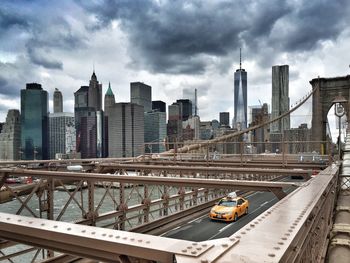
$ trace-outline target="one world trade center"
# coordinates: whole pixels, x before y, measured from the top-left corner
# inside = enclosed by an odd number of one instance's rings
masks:
[[[233,127],[239,130],[242,130],[247,128],[247,73],[243,68],[242,70],[241,59],[241,48],[240,50],[240,68],[235,71],[234,76],[234,114]]]

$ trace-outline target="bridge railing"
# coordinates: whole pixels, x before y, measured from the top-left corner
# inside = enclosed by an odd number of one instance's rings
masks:
[[[144,152],[146,156],[151,156],[154,158],[163,158],[186,160],[196,159],[197,160],[218,160],[227,159],[244,162],[257,160],[266,161],[281,161],[281,163],[293,162],[324,163],[328,164],[333,161],[332,157],[334,153],[334,145],[326,141],[287,141],[265,142],[251,142],[239,141],[221,142],[209,143],[209,141],[189,141],[182,143],[175,143],[165,144],[166,147],[174,149],[174,151],[167,155],[159,155],[162,151],[152,151],[152,149],[159,149],[160,142],[148,143],[144,143]],[[192,145],[194,144],[198,144],[202,146],[198,149],[184,153],[177,152],[177,149],[182,148],[186,148],[186,145]]]
[[[149,261],[172,262],[214,262],[323,262],[325,254],[325,246],[332,223],[333,210],[337,187],[338,166],[330,166],[315,177],[306,182],[292,193],[270,208],[236,233],[227,238],[201,242],[193,242],[139,234],[109,229],[104,229],[81,225],[37,219],[0,213],[0,237],[4,239],[73,255],[108,262],[141,260],[145,262]],[[180,178],[190,187],[192,178]],[[212,187],[216,188],[217,180],[207,180]],[[230,183],[225,180],[223,185]],[[174,178],[173,183],[179,178]]]

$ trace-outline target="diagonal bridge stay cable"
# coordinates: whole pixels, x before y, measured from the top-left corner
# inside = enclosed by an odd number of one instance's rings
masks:
[[[243,134],[260,128],[266,125],[268,125],[283,118],[287,116],[296,110],[304,104],[314,93],[318,87],[317,85],[309,94],[294,107],[292,108],[288,111],[271,120],[251,127],[228,135],[224,135],[204,142],[187,145],[180,148],[175,152],[180,153],[185,153],[190,151],[199,149],[206,146],[225,141],[227,140]],[[164,155],[174,154],[174,149],[158,154],[161,156]]]

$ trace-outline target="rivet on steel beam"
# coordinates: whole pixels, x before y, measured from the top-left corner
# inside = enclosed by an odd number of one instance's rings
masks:
[[[111,233],[109,236],[110,238],[114,236],[112,235]]]
[[[278,242],[279,245],[284,245],[284,242]]]
[[[129,240],[133,241],[136,239],[132,238]]]
[[[70,231],[71,229],[72,228],[67,228],[67,231]]]
[[[287,238],[285,237],[280,238],[283,240],[287,240]]]
[[[80,232],[85,233],[86,233],[86,230],[85,229]]]
[[[104,237],[108,234],[105,233],[101,235],[103,236]]]
[[[19,219],[18,218],[18,222],[21,222],[23,220]]]
[[[201,263],[207,263],[210,262],[206,259],[201,259]]]
[[[223,243],[222,246],[223,247],[228,247],[228,244],[227,243]]]
[[[274,247],[275,250],[279,250],[281,248],[279,247]]]
[[[203,249],[201,247],[197,247],[195,248],[199,251]]]
[[[198,251],[191,251],[191,255],[192,253],[193,255],[198,253],[196,252]]]
[[[275,257],[275,254],[271,253],[269,253],[268,256],[271,257]]]
[[[151,241],[146,241],[147,244],[151,243],[149,242]]]
[[[187,249],[182,249],[182,252],[185,253],[187,252]]]
[[[91,232],[92,235],[96,234],[94,233],[96,232]]]
[[[7,220],[10,220],[12,218],[7,218]],[[30,222],[29,221],[29,223],[30,223]]]
[[[241,237],[242,236],[239,235],[235,236],[235,238],[240,239]]]
[[[195,242],[191,244],[194,246],[199,245]]]
[[[237,240],[233,237],[230,237],[229,239],[230,241],[234,241]]]
[[[117,239],[121,237],[118,235],[114,237]]]
[[[207,244],[202,244],[202,247],[207,247]]]
[[[244,231],[240,232],[243,234],[246,234],[246,232]]]
[[[252,227],[254,227],[256,225],[253,223],[249,225]]]
[[[123,237],[124,240],[127,240],[127,237]]]
[[[142,242],[144,240],[140,239],[139,238],[138,242]]]
[[[290,236],[290,233],[285,233],[285,236]]]
[[[56,226],[55,224],[54,228],[58,228],[57,224]]]
[[[44,222],[43,224],[42,222],[41,226],[45,226]]]

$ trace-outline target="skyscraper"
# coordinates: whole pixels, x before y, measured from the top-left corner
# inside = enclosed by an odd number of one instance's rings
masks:
[[[220,121],[220,125],[223,126],[229,127],[230,125],[229,116],[229,112],[220,112],[219,116],[220,118],[219,117]]]
[[[112,91],[110,83],[109,82],[109,86],[104,98],[104,136],[103,141],[104,139],[103,148],[103,157],[108,157],[109,154],[107,153],[109,152],[108,147],[109,147],[108,142],[108,125],[109,119],[108,117],[110,113],[111,108],[115,103],[115,97],[113,91]]]
[[[108,117],[109,122],[108,127],[109,157],[134,157],[138,156],[142,154],[143,145],[144,141],[144,108],[139,105],[131,103],[115,103],[110,109]]]
[[[152,90],[151,86],[149,86],[143,83],[139,82],[133,82],[131,83],[130,84],[130,93],[131,103],[137,104],[143,106],[144,108],[144,112],[147,112],[152,110]]]
[[[103,138],[102,136],[103,132],[103,123],[102,100],[102,84],[99,84],[95,72],[93,73],[90,80],[89,86],[82,86],[78,91],[74,93],[75,99],[75,115],[77,151],[81,153],[81,158],[89,158],[102,157],[103,149],[102,150]]]
[[[277,66],[272,66],[272,109],[271,118],[273,119],[288,111],[290,102],[289,99],[289,66],[285,65]],[[290,129],[290,119],[289,115],[280,120],[271,124],[271,133],[280,133],[284,130]]]
[[[187,99],[181,99],[176,101],[176,103],[178,103],[180,105],[182,114],[181,119],[182,117],[182,121],[184,121],[188,120],[189,117],[192,116],[192,104],[191,100]]]
[[[88,106],[95,109],[95,111],[99,111],[102,110],[102,84],[99,83],[96,76],[94,70],[89,83],[88,100]]]
[[[166,121],[166,114],[167,113],[156,110],[153,111],[145,113],[145,122],[144,131],[145,143],[149,142],[150,144],[146,147],[145,151],[148,153],[157,153],[165,151],[164,140],[165,142],[167,130]]]
[[[49,145],[50,159],[55,159],[56,154],[68,154],[75,153],[76,149],[76,137],[74,117],[73,113],[58,112],[49,114]]]
[[[62,94],[56,87],[53,95],[53,101],[54,113],[64,112],[63,111],[63,101]]]
[[[21,136],[20,115],[19,110],[12,109],[9,110],[6,118],[6,122],[4,124],[0,133],[0,160],[19,160],[21,156],[20,150],[21,144]]]
[[[152,110],[157,110],[161,112],[166,112],[166,103],[162,101],[152,101]]]
[[[243,68],[242,70],[241,55],[241,48],[240,50],[240,68],[235,71],[234,76],[234,120],[233,127],[239,130],[246,129],[247,127],[247,73]]]
[[[182,108],[180,104],[178,103],[172,103],[174,104],[168,106],[168,119],[167,130],[168,142],[171,143],[176,143],[182,141]],[[168,145],[172,148],[174,146],[172,145]]]
[[[23,159],[27,160],[38,159],[48,159],[48,95],[47,91],[43,90],[40,84],[34,83],[26,84],[26,89],[21,89],[21,146],[23,153]]]

